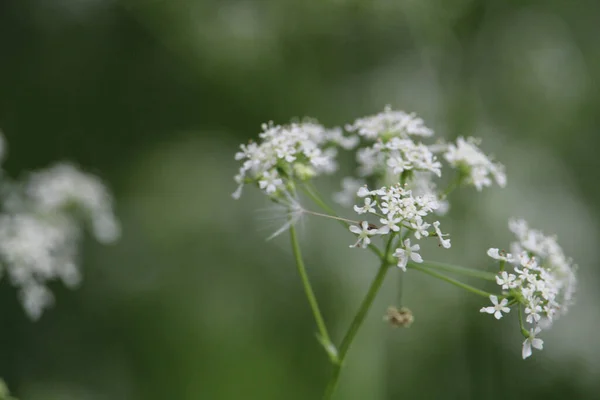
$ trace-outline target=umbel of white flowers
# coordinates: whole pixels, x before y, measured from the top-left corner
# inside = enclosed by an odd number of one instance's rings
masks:
[[[324,174],[332,174],[338,170],[337,155],[340,150],[354,151],[357,166],[356,173],[341,180],[342,190],[334,195],[333,201],[372,221],[352,220],[330,215],[347,223],[356,240],[350,247],[371,248],[376,237],[386,237],[390,253],[385,255],[404,272],[411,263],[425,265],[420,245],[413,241],[435,236],[443,248],[451,248],[449,235],[443,234],[436,216],[443,216],[449,209],[448,195],[460,186],[473,186],[478,192],[496,183],[500,188],[506,185],[505,168],[483,152],[477,139],[459,137],[453,144],[439,140],[433,143],[434,132],[416,115],[386,107],[382,113],[358,119],[344,128],[328,129],[311,120],[284,125],[264,124],[258,141],[243,145],[234,158],[242,163],[235,179],[239,186],[232,196],[238,200],[245,185],[255,185],[270,199],[288,209],[288,221],[276,234],[288,229],[304,214],[318,214],[307,210],[300,203],[298,193],[301,188],[323,209],[323,204],[310,182]],[[481,308],[481,312],[493,314],[498,320],[512,307],[523,308],[530,326],[527,330],[521,318],[521,331],[526,339],[523,345],[523,359],[531,355],[531,348],[541,349],[542,341],[536,336],[552,321],[565,312],[572,301],[575,289],[574,267],[570,259],[566,258],[555,240],[529,228],[523,220],[512,220],[509,226],[519,239],[511,247],[511,254],[492,248],[487,254],[500,261],[500,269],[495,279],[502,290],[501,294],[489,296],[493,306]],[[446,169],[455,170],[452,178],[442,181]],[[439,189],[443,182],[448,187]]]
[[[112,197],[98,177],[82,172],[73,165],[61,163],[39,172],[30,173],[22,182],[11,182],[3,172],[0,179],[0,193],[3,208],[0,214],[0,279],[4,274],[9,278],[12,284],[19,288],[20,299],[27,314],[34,320],[40,317],[44,309],[53,304],[54,298],[46,283],[52,280],[60,279],[69,287],[77,286],[81,279],[78,264],[78,249],[83,233],[84,227],[88,227],[92,235],[101,243],[111,243],[120,236],[120,228],[112,210]],[[1,159],[4,155],[4,140],[0,134]]]
[[[488,249],[488,255],[500,263],[500,270],[495,280],[504,292],[501,300],[496,296],[490,296],[493,306],[481,308],[481,312],[493,314],[497,320],[502,319],[502,313],[508,313],[511,306],[518,307],[521,328],[526,339],[523,343],[522,358],[528,358],[532,353],[532,348],[541,350],[544,342],[537,337],[543,328],[549,328],[553,321],[565,314],[573,303],[577,283],[575,273],[577,267],[571,259],[567,258],[555,238],[544,235],[541,231],[530,228],[524,220],[512,219],[508,226],[518,239],[510,245],[511,253],[494,248]],[[523,324],[521,307],[526,315],[526,323],[530,325],[527,329]]]

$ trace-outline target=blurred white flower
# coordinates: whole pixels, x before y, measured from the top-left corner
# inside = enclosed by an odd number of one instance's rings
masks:
[[[511,260],[509,260],[509,258],[510,254],[500,250],[496,248],[492,248],[488,249],[487,254],[488,256],[497,260],[506,262]]]
[[[433,131],[425,126],[423,120],[414,114],[409,114],[402,111],[393,111],[389,105],[385,107],[384,111],[378,114],[358,119],[352,124],[346,125],[346,129],[350,132],[357,132],[360,136],[371,139],[375,139],[383,135],[397,136],[405,138],[410,135],[428,137],[434,135]]]
[[[98,178],[82,172],[70,164],[60,164],[48,169],[31,174],[22,185],[5,186],[1,192],[4,197],[3,202],[5,209],[0,215],[0,272],[5,271],[13,285],[20,289],[20,298],[27,314],[34,320],[40,317],[44,309],[52,305],[54,300],[53,295],[46,286],[47,281],[59,279],[68,287],[73,287],[79,284],[81,277],[78,267],[78,247],[83,236],[83,227],[88,225],[92,234],[100,242],[107,243],[116,240],[120,234],[119,224],[112,212],[112,199],[106,188]]]
[[[31,175],[25,187],[26,194],[31,200],[36,211],[45,214],[67,211],[70,207],[76,211],[81,212],[91,225],[92,232],[97,240],[103,243],[109,243],[115,241],[120,235],[119,225],[112,212],[112,198],[105,186],[98,177],[84,173],[72,165],[63,163]]]
[[[465,139],[460,136],[455,144],[449,144],[446,152],[444,156],[451,166],[458,168],[467,176],[467,183],[473,184],[477,190],[481,191],[483,187],[488,187],[492,185],[492,177],[500,187],[506,187],[506,176],[504,172],[504,168],[501,164],[492,162],[489,157],[482,152],[477,145],[478,141],[473,138]]]

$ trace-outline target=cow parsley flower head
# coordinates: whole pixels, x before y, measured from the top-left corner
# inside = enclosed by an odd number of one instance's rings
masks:
[[[242,187],[249,183],[256,184],[266,194],[272,198],[276,198],[288,190],[287,184],[294,180],[305,181],[322,174],[330,174],[337,170],[336,156],[338,147],[345,149],[350,149],[357,145],[358,139],[354,136],[344,135],[341,129],[327,129],[312,120],[283,126],[271,123],[262,125],[263,130],[259,135],[261,143],[251,143],[240,146],[240,151],[235,155],[235,159],[242,162],[239,173],[234,177],[239,186],[232,196],[237,199],[241,196]]]
[[[541,331],[539,324],[548,325],[559,317],[565,314],[573,303],[577,282],[575,273],[576,267],[571,259],[566,257],[562,249],[558,244],[555,237],[547,236],[539,230],[533,229],[522,219],[512,219],[509,223],[509,228],[515,235],[517,240],[511,244],[511,254],[494,248],[488,249],[488,255],[492,258],[499,261],[502,269],[496,278],[496,282],[506,294],[506,299],[510,299],[512,304],[522,309],[525,319],[522,324],[526,323],[532,325],[527,334],[523,347],[523,359],[531,356],[531,348],[542,349],[542,340],[536,337]]]
[[[423,138],[433,136],[433,131],[426,127],[421,119],[412,114],[407,114],[401,111],[392,111],[388,106],[384,112],[377,115],[359,119],[352,124],[346,126],[346,130],[352,133],[356,132],[365,144],[357,151],[358,171],[359,176],[364,177],[385,173],[393,175],[399,175],[405,172],[425,171],[430,172],[440,177],[442,165],[427,145],[414,141],[415,136]]]
[[[467,182],[473,184],[479,192],[485,187],[491,186],[494,179],[500,187],[506,186],[506,178],[503,165],[494,162],[479,149],[478,144],[478,140],[471,138],[465,139],[460,136],[455,144],[449,144],[444,156],[451,166],[460,170],[467,178]]]
[[[39,172],[33,173],[26,183],[25,191],[27,196],[33,204],[34,208],[43,214],[51,214],[71,209],[76,212],[80,212],[85,219],[91,224],[91,229],[97,240],[103,243],[109,243],[115,241],[120,236],[120,227],[112,211],[112,197],[104,185],[98,177],[83,172],[72,165],[63,163]]]
[[[430,236],[438,236],[441,244],[445,249],[450,247],[450,239],[445,239],[439,228],[439,221],[434,221],[432,225],[425,220],[439,207],[439,203],[434,195],[414,196],[411,190],[406,189],[399,184],[388,187],[384,187],[376,190],[370,190],[365,186],[361,187],[356,194],[363,202],[354,206],[355,212],[360,215],[372,215],[379,218],[380,227],[368,224],[365,220],[361,222],[362,226],[351,226],[349,230],[358,235],[358,241],[353,247],[360,243],[364,247],[370,243],[370,236],[377,235],[394,235],[400,233],[403,229],[407,234],[412,233],[417,240]],[[393,255],[397,260],[398,267],[405,271],[409,260],[418,263],[423,261],[419,253],[420,245],[411,245],[410,239],[406,238],[399,243]],[[433,232],[427,231],[431,226],[435,226]]]
[[[433,136],[434,132],[423,124],[425,122],[414,114],[409,114],[402,111],[393,111],[388,104],[382,113],[358,119],[352,124],[346,125],[346,129],[350,132],[356,132],[362,137],[373,140],[385,136],[394,136],[402,138],[406,138],[410,136],[415,136],[428,137]]]
[[[19,297],[28,316],[34,320],[39,318],[45,309],[53,304],[54,297],[46,285],[50,280],[61,280],[67,287],[76,287],[82,279],[78,266],[78,248],[83,236],[83,230],[86,225],[94,237],[99,241],[105,243],[115,241],[120,233],[119,225],[112,211],[112,199],[107,189],[97,177],[85,173],[70,164],[59,164],[53,167],[32,174],[22,183],[12,184],[2,181],[3,187],[0,194],[4,210],[0,214],[0,279],[4,274],[19,291]]]

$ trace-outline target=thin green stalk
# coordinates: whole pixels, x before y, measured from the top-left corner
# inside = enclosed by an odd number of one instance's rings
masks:
[[[493,273],[449,264],[429,261],[420,264],[421,267],[434,269],[447,272],[491,281],[495,281],[496,275]]]
[[[329,335],[315,295],[309,280],[302,257],[296,231],[294,225],[290,225],[290,232],[291,242],[298,272],[301,278],[305,293],[316,322],[319,332],[319,340],[325,349],[331,360],[335,365],[338,361],[337,351]]]
[[[442,200],[448,197],[451,193],[461,185],[464,178],[463,174],[459,172],[458,175],[449,185],[444,191],[441,196]]]
[[[420,265],[410,261],[406,267],[417,270],[430,275],[446,282],[462,288],[470,292],[484,297],[488,297],[494,295],[500,298],[504,297],[501,295],[497,295],[490,293],[484,291],[449,277],[426,268],[421,267]]]
[[[337,387],[342,367],[345,359],[350,347],[365,319],[383,283],[390,265],[387,261],[387,258],[383,258],[382,262],[376,275],[370,286],[368,291],[363,300],[360,307],[355,316],[348,330],[344,336],[339,348],[338,359],[338,363],[333,365],[333,371],[324,395],[322,400],[327,400],[331,399]],[[390,251],[392,242],[394,236],[392,235],[388,241],[385,252],[386,256]]]
[[[529,338],[529,332],[525,327],[523,322],[523,318],[522,307],[520,303],[517,307],[518,309],[518,315],[521,332],[525,338]]]
[[[311,184],[307,183],[301,186],[301,187],[306,194],[320,207],[327,212],[333,215],[336,215],[335,210],[332,208],[320,198],[316,192],[313,188]]]

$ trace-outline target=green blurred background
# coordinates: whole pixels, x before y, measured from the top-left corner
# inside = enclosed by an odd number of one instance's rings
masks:
[[[314,337],[315,326],[298,281],[286,236],[265,243],[278,224],[261,195],[248,189],[238,203],[231,199],[237,165],[232,158],[238,144],[256,136],[263,121],[287,122],[292,117],[311,116],[332,127],[381,110],[387,104],[420,114],[442,137],[482,136],[484,148],[507,166],[508,188],[491,188],[480,194],[468,189],[454,197],[454,208],[442,222],[454,240],[451,251],[427,250],[427,258],[490,269],[484,250],[508,244],[507,218],[520,215],[549,233],[557,232],[562,246],[580,264],[578,304],[545,335],[545,350],[524,361],[520,358],[521,338],[513,316],[498,322],[477,312],[484,301],[411,271],[404,276],[404,302],[415,313],[415,324],[407,330],[390,329],[381,319],[388,305],[395,304],[397,270],[391,274],[351,352],[341,382],[338,399],[600,399],[599,228],[600,112],[600,1],[376,0],[203,0],[5,0],[0,3],[0,126],[9,142],[9,156],[4,168],[14,176],[66,158],[101,176],[115,192],[117,213],[123,224],[123,238],[110,248],[86,241],[82,254],[83,285],[74,292],[55,284],[56,306],[35,323],[27,320],[7,279],[0,281],[0,374],[21,400],[306,399],[318,399],[329,375],[327,360]],[[354,238],[333,222],[307,219],[302,228],[302,243],[310,274],[336,340],[340,338],[375,271],[375,259],[347,248]],[[319,182],[326,194],[338,189],[338,178]]]

